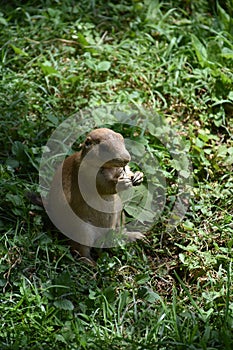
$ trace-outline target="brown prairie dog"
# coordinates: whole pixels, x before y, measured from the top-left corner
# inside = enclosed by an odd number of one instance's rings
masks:
[[[116,230],[121,227],[122,219],[122,207],[120,198],[118,192],[123,191],[133,186],[139,185],[143,180],[143,174],[140,172],[132,173],[127,165],[131,158],[130,155],[126,149],[122,135],[106,128],[100,128],[92,131],[88,134],[80,152],[77,152],[66,158],[62,165],[58,168],[53,179],[49,195],[48,210],[53,221],[60,230],[73,240],[78,242],[77,249],[81,256],[85,257],[91,260],[90,251],[91,247],[96,245],[99,239],[104,238],[105,234],[110,230]],[[132,240],[145,238],[140,232],[125,232],[127,240]]]

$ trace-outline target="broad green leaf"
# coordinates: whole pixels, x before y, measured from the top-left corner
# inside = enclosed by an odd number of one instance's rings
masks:
[[[107,71],[109,70],[111,66],[111,62],[107,61],[103,61],[101,62],[96,66],[96,70],[99,71]]]
[[[186,179],[188,179],[191,175],[189,171],[181,170],[179,173],[179,175]]]
[[[104,296],[105,296],[109,303],[113,303],[115,299],[115,289],[111,286],[107,287],[103,292]]]
[[[227,157],[225,161],[225,164],[228,165],[232,165],[233,163],[233,155],[231,155]]]
[[[8,26],[8,23],[3,16],[3,13],[0,12],[0,24],[5,25],[3,26]]]
[[[77,35],[78,37],[78,42],[83,49],[87,52],[91,52],[89,53],[94,54],[98,53],[98,52],[95,48],[91,47],[91,45],[87,40],[83,34],[79,32]]]
[[[127,290],[123,290],[120,294],[118,298],[119,301],[118,306],[118,317],[120,320],[120,316],[122,312],[122,311],[126,305],[129,301],[128,298],[129,300],[129,292]]]
[[[47,124],[51,124],[53,126],[58,126],[59,122],[58,118],[53,115],[49,115],[48,114],[47,119],[51,122]]]
[[[16,160],[11,158],[8,158],[6,161],[6,165],[11,167],[12,168],[17,168],[19,165],[19,161]]]
[[[58,309],[67,310],[72,311],[74,309],[74,305],[73,304],[70,300],[66,299],[59,299],[55,301],[54,304]]]
[[[150,279],[150,277],[146,274],[139,274],[135,276],[135,282],[137,282],[137,284],[141,284],[143,285],[149,281]]]
[[[12,153],[14,156],[15,154],[16,160],[25,162],[28,159],[26,154],[27,148],[27,146],[23,144],[23,143],[19,141],[15,141],[12,146]]]
[[[96,65],[94,61],[95,60],[88,59],[90,60],[86,60],[85,65],[86,63],[87,67],[91,69],[92,70],[98,70],[96,69]]]
[[[228,98],[233,101],[233,91],[230,91],[228,95]]]
[[[11,45],[12,48],[16,54],[21,55],[27,57],[29,56],[26,52],[12,44]]]
[[[40,64],[41,69],[44,74],[47,75],[59,75],[59,72],[52,66],[51,62],[47,61],[42,64]]]
[[[79,32],[77,35],[79,40],[80,45],[83,47],[89,47],[91,45],[87,40],[84,35]]]
[[[220,6],[218,2],[217,3],[217,11],[219,12],[217,12],[224,30],[228,32],[230,28],[231,24],[232,26],[231,19],[231,18],[227,12]]]
[[[199,62],[203,68],[206,65],[207,61],[207,51],[205,47],[201,42],[196,36],[192,34],[191,36],[192,40],[192,44],[194,48],[195,52]]]
[[[228,149],[226,145],[220,145],[217,150],[217,155],[220,157],[226,157],[228,152]]]
[[[184,264],[185,260],[185,254],[181,253],[179,253],[179,257],[180,261]]]
[[[8,193],[7,195],[6,193],[6,200],[10,202],[15,206],[17,207],[18,206],[22,205],[23,201],[21,197],[20,196]]]
[[[233,50],[230,49],[226,47],[225,46],[222,50],[221,56],[227,59],[233,59]]]
[[[135,156],[139,156],[140,157],[144,155],[145,153],[145,146],[144,144],[139,142],[136,142],[135,141],[134,146],[131,151]]]
[[[160,301],[161,299],[161,298],[158,293],[157,293],[152,290],[148,289],[148,290],[147,294],[145,298],[147,301],[148,302],[152,304],[153,304],[157,301]]]

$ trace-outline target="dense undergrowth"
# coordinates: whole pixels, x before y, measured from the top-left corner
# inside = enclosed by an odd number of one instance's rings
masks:
[[[154,0],[88,1],[31,1],[0,1],[0,35],[1,79],[0,83],[1,199],[0,283],[2,288],[0,308],[1,312],[0,349],[124,349],[232,349],[233,343],[232,246],[233,172],[233,1],[158,1]],[[189,208],[183,221],[171,232],[165,230],[165,223],[174,202],[177,171],[176,164],[168,153],[148,131],[142,132],[140,142],[147,145],[157,158],[167,182],[167,199],[163,214],[148,233],[146,242],[141,242],[100,252],[95,269],[83,264],[56,233],[42,209],[29,203],[25,196],[25,192],[37,189],[39,164],[43,148],[54,129],[64,120],[83,109],[112,104],[137,105],[152,110],[155,120],[162,118],[177,132],[185,143],[193,168],[193,184]],[[129,126],[120,130],[125,136],[131,135]]]

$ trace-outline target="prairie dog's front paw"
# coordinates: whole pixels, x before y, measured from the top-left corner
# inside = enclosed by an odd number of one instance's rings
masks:
[[[139,186],[143,181],[143,173],[139,171],[137,171],[134,173],[130,170],[129,166],[125,166],[125,167],[122,171],[120,177],[118,178],[118,182],[116,186],[117,193],[118,192],[123,191],[133,186]]]
[[[136,173],[135,171],[133,178],[132,177],[132,182],[133,186],[139,186],[143,181],[143,176],[144,176],[142,172],[138,171]]]
[[[124,171],[125,172],[125,176],[131,179],[133,187],[134,186],[139,186],[143,181],[144,176],[142,172],[138,171],[137,171],[134,173],[131,171],[129,166],[127,166],[129,165],[125,166]]]
[[[118,180],[116,187],[117,192],[119,192],[129,189],[131,186],[132,188],[132,180],[130,178],[124,177],[120,177]]]

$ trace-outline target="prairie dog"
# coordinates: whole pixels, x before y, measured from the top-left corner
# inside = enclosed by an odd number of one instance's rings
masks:
[[[88,134],[82,146],[81,150],[66,158],[63,163],[57,170],[54,176],[49,194],[49,200],[47,209],[53,221],[58,228],[70,238],[78,243],[76,246],[81,256],[91,260],[90,250],[92,246],[96,246],[99,239],[103,238],[109,230],[116,230],[121,227],[122,219],[122,207],[120,198],[118,192],[123,191],[133,186],[139,185],[143,180],[143,173],[140,172],[132,173],[127,165],[131,158],[129,153],[125,147],[124,139],[121,134],[115,132],[107,128],[100,128],[92,131]],[[126,232],[126,240],[142,239],[145,236],[139,232]]]

